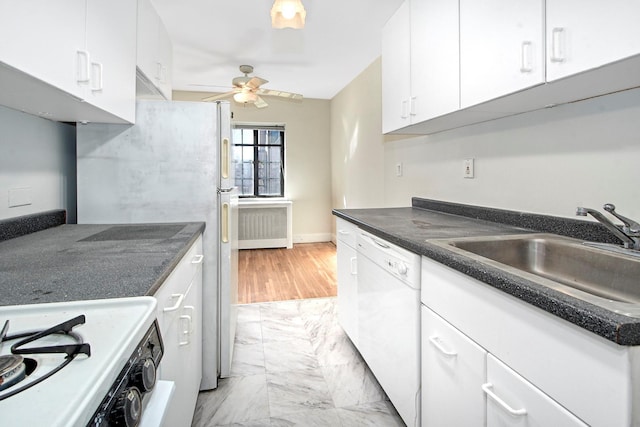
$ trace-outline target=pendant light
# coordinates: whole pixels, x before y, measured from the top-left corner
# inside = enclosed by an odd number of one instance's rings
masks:
[[[287,28],[300,29],[304,28],[306,15],[306,12],[303,5],[300,0],[275,0],[271,10],[272,27],[278,29]]]

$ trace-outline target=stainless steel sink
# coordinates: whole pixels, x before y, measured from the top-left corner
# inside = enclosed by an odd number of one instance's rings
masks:
[[[581,241],[550,234],[523,234],[519,235],[465,238],[433,241],[455,252],[472,258],[478,261],[545,286],[593,303],[607,309],[631,316],[640,317],[640,257],[632,255],[632,251],[617,248],[612,245],[592,246]]]

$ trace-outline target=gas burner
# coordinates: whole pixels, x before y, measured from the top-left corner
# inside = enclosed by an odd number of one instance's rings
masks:
[[[59,371],[70,363],[79,354],[91,355],[90,345],[83,342],[82,337],[72,331],[73,327],[85,323],[85,315],[80,315],[43,331],[25,332],[9,335],[5,335],[8,329],[8,320],[1,332],[0,346],[3,342],[16,341],[11,346],[11,354],[0,356],[0,401],[17,394],[43,381]],[[31,358],[25,358],[20,355],[50,356],[54,358],[57,353],[61,356],[42,373],[29,377],[36,369],[38,362]],[[26,345],[36,341],[46,345],[38,347],[26,347]],[[11,388],[19,384],[19,387]]]
[[[6,355],[4,356],[0,356],[0,390],[6,389],[23,380],[26,376],[26,369],[23,357],[18,355]]]

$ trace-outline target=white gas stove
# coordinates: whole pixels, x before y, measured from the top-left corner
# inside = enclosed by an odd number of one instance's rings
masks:
[[[162,342],[155,318],[156,300],[150,297],[128,298],[0,307],[0,331],[6,335],[0,342],[0,425],[4,427],[21,426],[154,426],[160,424],[167,403],[173,390],[173,384],[156,380],[156,370],[163,354]]]

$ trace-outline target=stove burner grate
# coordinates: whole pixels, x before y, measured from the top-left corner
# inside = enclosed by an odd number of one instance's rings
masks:
[[[52,376],[73,361],[78,354],[84,354],[91,357],[90,343],[84,343],[81,337],[72,331],[73,327],[86,322],[85,315],[81,315],[42,331],[18,333],[18,334],[2,336],[0,343],[17,339],[21,339],[11,346],[12,355],[0,356],[0,373],[4,367],[7,371],[0,379],[0,391],[6,389],[22,381],[29,372],[26,371],[35,369],[35,362],[31,359],[23,359],[22,354],[40,354],[63,353],[67,355],[59,365],[36,380],[10,391],[5,394],[0,395],[0,401],[17,394],[35,385]],[[77,343],[72,344],[37,347],[23,347],[27,344],[52,334],[61,334],[72,337]],[[6,334],[7,324],[6,322],[1,335]],[[5,374],[8,379],[5,381]]]

